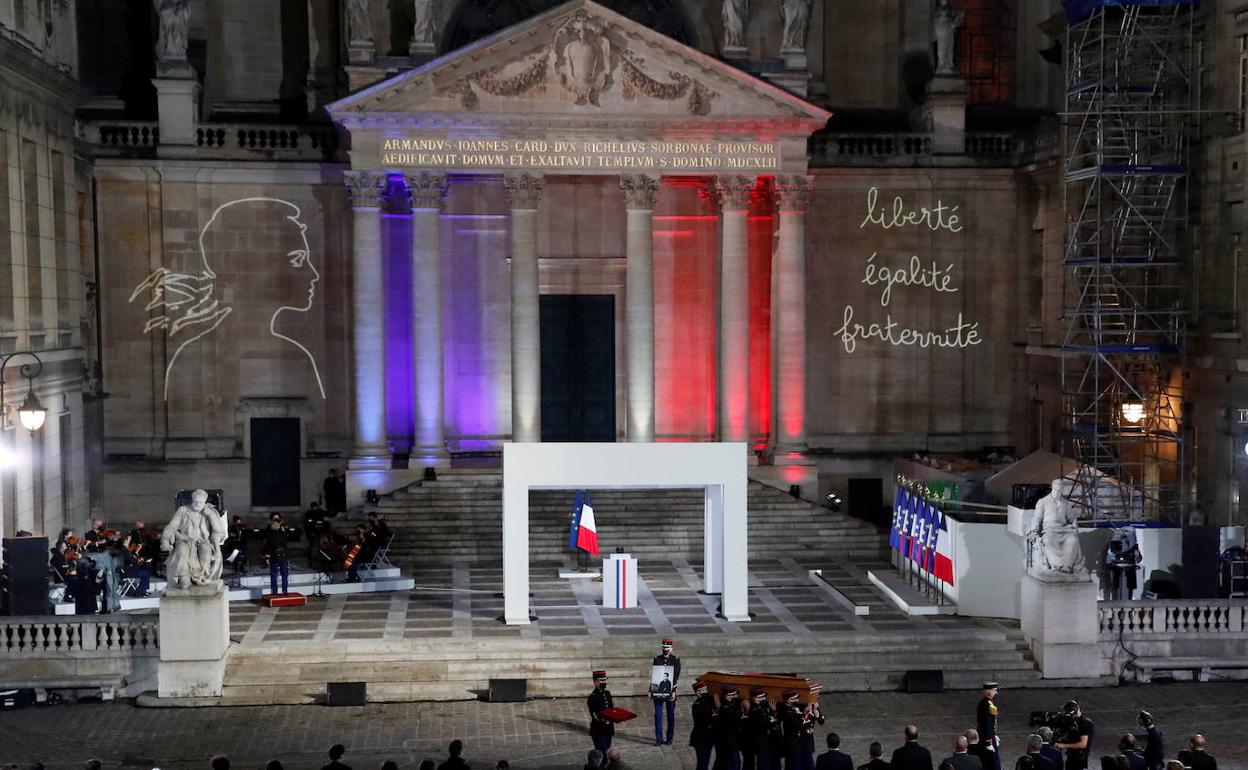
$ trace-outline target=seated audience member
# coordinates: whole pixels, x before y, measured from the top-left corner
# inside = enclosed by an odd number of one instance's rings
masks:
[[[283,764],[278,760],[274,759],[269,761],[266,765],[265,770],[284,770]]]
[[[1043,742],[1040,750],[1040,754],[1052,763],[1054,770],[1062,770],[1064,763],[1064,758],[1061,750],[1057,748],[1053,744],[1053,733],[1051,728],[1044,726],[1037,729],[1037,734],[1041,736]]]
[[[212,757],[210,761],[211,770],[230,770],[230,760],[225,755],[219,754]]]
[[[1121,756],[1126,760],[1127,770],[1145,770],[1145,756],[1136,750],[1136,739],[1134,735],[1130,734],[1124,734],[1120,740],[1118,748]]]
[[[918,743],[919,729],[916,725],[907,725],[904,731],[905,743],[893,752],[890,765],[895,770],[932,770],[932,762],[930,752]]]
[[[858,770],[895,770],[895,766],[883,760],[883,749],[881,744],[877,741],[870,744],[869,749],[869,762],[859,767]],[[931,770],[929,756],[929,764],[927,770]],[[917,736],[917,728],[914,728],[916,736]],[[910,728],[906,728],[908,733]],[[893,756],[896,757],[896,751]]]
[[[1025,741],[1025,752],[1019,759],[1019,763],[1024,759],[1030,759],[1031,767],[1026,770],[1062,770],[1059,766],[1053,764],[1051,760],[1042,754],[1043,738],[1038,734],[1030,734]],[[1016,770],[1024,770],[1021,765],[1016,763]]]
[[[1194,770],[1217,770],[1217,763],[1215,758],[1206,752],[1206,740],[1203,735],[1197,734],[1192,737],[1189,742],[1189,750],[1179,751],[1178,760],[1185,766]]]
[[[455,739],[448,745],[448,758],[438,766],[438,770],[466,770],[469,766],[462,758],[463,745],[462,741]]]
[[[942,761],[941,765],[948,765],[955,770],[983,770],[981,759],[968,753],[969,743],[965,734],[955,738],[953,754]]]
[[[419,770],[436,770],[436,763],[431,759],[424,759],[419,766]]]
[[[815,770],[854,770],[853,760],[850,755],[839,750],[841,741],[839,735],[831,731],[826,737],[827,751],[819,755],[816,762]]]
[[[990,770],[990,768],[995,768],[995,758],[992,751],[985,743],[981,741],[977,729],[968,729],[964,734],[968,743],[967,753],[972,756],[978,758],[982,767],[986,770]]]
[[[387,760],[382,763],[381,770],[398,770],[398,765],[396,761],[391,760]]]
[[[341,762],[341,758],[345,755],[345,746],[341,744],[335,744],[329,748],[328,754],[331,761],[322,767],[322,770],[352,770],[349,766]]]

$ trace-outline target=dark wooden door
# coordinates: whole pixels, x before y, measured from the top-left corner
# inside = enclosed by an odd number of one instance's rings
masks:
[[[252,418],[250,423],[251,441],[251,505],[261,507],[301,507],[300,480],[300,422],[298,418]]]
[[[543,442],[610,441],[616,438],[615,416],[614,297],[610,295],[542,295],[540,300],[541,352],[541,429]]]

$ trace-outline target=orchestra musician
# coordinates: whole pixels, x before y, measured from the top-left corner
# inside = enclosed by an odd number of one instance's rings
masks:
[[[277,586],[278,575],[280,574],[282,591],[281,596],[288,593],[289,570],[288,553],[288,542],[289,530],[283,521],[280,513],[273,513],[270,517],[269,528],[266,532],[263,548],[264,557],[269,566],[271,594],[278,595]]]
[[[241,516],[235,515],[228,526],[226,539],[222,544],[222,550],[223,560],[230,565],[235,574],[244,574],[247,568],[248,556],[247,539],[251,532]]]
[[[138,582],[137,595],[144,597],[149,595],[151,576],[150,568],[151,558],[143,555],[144,543],[135,540],[134,536],[128,533],[122,537],[119,550],[122,574],[127,578],[135,578]]]
[[[69,570],[65,580],[66,587],[65,598],[74,602],[76,615],[95,614],[98,610],[97,597],[101,589],[99,584],[88,572],[85,568],[80,570],[77,562],[71,562]]]
[[[91,527],[83,536],[84,546],[84,550],[89,553],[99,552],[105,549],[108,544],[109,534],[114,531],[105,529],[103,521],[99,519],[93,519]]]
[[[371,531],[367,524],[360,524],[356,526],[355,541],[347,553],[342,566],[348,571],[347,582],[360,582],[358,571],[362,563],[367,563],[364,556],[364,552],[369,546],[371,538]]]

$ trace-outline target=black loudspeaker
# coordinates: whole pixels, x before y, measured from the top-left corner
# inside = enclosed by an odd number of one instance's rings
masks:
[[[34,705],[36,701],[36,695],[34,689],[14,689],[0,691],[0,709],[5,710],[28,707]]]
[[[1215,526],[1184,526],[1182,530],[1182,568],[1180,574],[1180,588],[1183,599],[1200,598],[1216,598],[1219,594],[1219,560],[1220,528]]]
[[[4,538],[2,543],[3,553],[3,560],[6,566],[22,563],[32,562],[46,567],[49,555],[48,541],[46,537],[24,537],[20,538]]]
[[[944,688],[943,677],[943,670],[911,670],[904,673],[902,687],[903,691],[909,693],[942,693]]]
[[[488,702],[524,702],[527,697],[527,679],[500,679],[490,678],[487,698]]]
[[[11,616],[44,615],[52,614],[52,609],[48,597],[48,589],[46,580],[35,584],[21,583],[6,587],[4,598],[4,614]]]
[[[327,698],[326,702],[328,706],[365,706],[367,699],[365,682],[332,682],[327,684]]]
[[[888,517],[883,516],[883,480],[879,478],[849,478],[847,484],[847,511],[852,516],[873,523],[881,525],[888,521]]]

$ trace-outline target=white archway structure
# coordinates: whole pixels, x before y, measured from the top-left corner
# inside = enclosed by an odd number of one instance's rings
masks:
[[[503,523],[504,619],[507,624],[529,624],[529,493],[531,489],[658,488],[703,488],[705,502],[704,591],[721,594],[722,615],[729,621],[748,622],[747,471],[745,443],[727,443],[509,443],[503,445]]]

